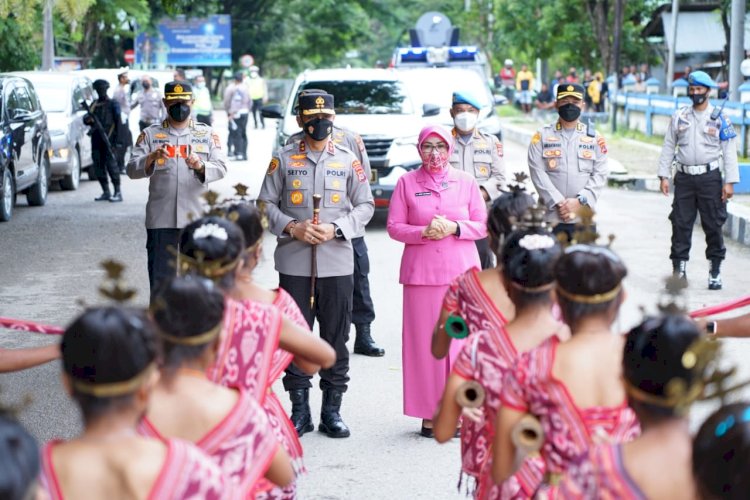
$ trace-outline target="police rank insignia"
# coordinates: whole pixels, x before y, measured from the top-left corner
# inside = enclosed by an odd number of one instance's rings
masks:
[[[541,134],[540,132],[536,132],[532,138],[530,142],[534,145],[540,142],[541,140]]]
[[[302,181],[299,179],[294,179],[292,182],[292,187],[296,189],[300,188],[302,185]]]
[[[271,175],[278,169],[279,165],[279,160],[276,158],[272,158],[267,171],[267,175]]]

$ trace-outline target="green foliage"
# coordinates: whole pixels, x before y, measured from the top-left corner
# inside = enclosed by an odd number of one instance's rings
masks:
[[[0,40],[4,40],[0,52],[0,71],[9,71],[26,70],[38,66],[41,62],[41,51],[42,43],[40,30],[31,30],[31,24],[18,22],[15,17],[0,17]],[[41,15],[39,15],[39,21],[41,24]]]

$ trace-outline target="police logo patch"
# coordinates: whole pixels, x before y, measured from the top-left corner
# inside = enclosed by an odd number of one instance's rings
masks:
[[[367,178],[365,174],[364,170],[359,160],[354,160],[352,163],[352,168],[355,172],[357,174],[358,182],[363,183],[367,182]]]
[[[271,175],[278,169],[279,165],[279,160],[276,158],[272,158],[272,160],[271,160],[267,171],[267,175]]]
[[[293,191],[290,195],[290,200],[293,205],[298,205],[302,204],[304,200],[304,196],[302,192],[300,191]]]
[[[550,169],[555,169],[557,166],[557,160],[553,159],[549,159],[548,161],[548,165]]]
[[[140,146],[143,142],[145,139],[145,133],[143,132],[141,132],[136,141],[136,146]]]
[[[294,179],[292,182],[292,187],[296,189],[300,188],[302,185],[302,181],[299,179]]]
[[[157,133],[152,136],[156,139],[164,139],[168,138],[168,135],[164,133]]]
[[[498,156],[502,157],[504,156],[503,145],[500,141],[496,144],[497,152]]]
[[[599,146],[601,153],[606,154],[607,154],[607,148],[605,138],[601,136],[597,139],[597,143]]]
[[[341,197],[339,193],[333,193],[331,196],[331,202],[334,203],[339,203],[341,199]]]
[[[593,154],[592,152],[588,150],[584,150],[583,152],[582,150],[582,157],[585,159],[589,159],[593,158]]]
[[[365,152],[366,148],[365,149],[365,145],[362,139],[358,134],[355,139],[360,151],[361,152]]]
[[[487,175],[488,171],[488,169],[484,166],[480,168],[479,171],[481,175]]]
[[[541,141],[541,134],[540,132],[536,132],[532,138],[530,143],[534,145],[537,144]]]

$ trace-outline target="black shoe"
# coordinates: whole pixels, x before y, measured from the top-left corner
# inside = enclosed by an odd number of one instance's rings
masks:
[[[354,353],[372,357],[382,357],[385,353],[384,349],[378,346],[371,337],[370,328],[370,324],[360,324],[355,325],[356,333],[356,337],[354,345]]]
[[[723,285],[720,273],[721,260],[716,260],[711,262],[711,268],[709,273],[708,282],[708,290],[722,290]]]
[[[306,433],[314,430],[314,425],[311,418],[311,413],[309,405],[309,389],[295,389],[289,391],[290,398],[292,403],[292,414],[290,418],[297,432],[298,436],[302,436]]]
[[[687,278],[686,271],[687,261],[683,260],[673,260],[673,275],[681,280],[686,287],[687,285]]]
[[[334,438],[345,438],[350,436],[350,431],[348,427],[341,418],[340,411],[343,393],[335,389],[325,389],[323,392],[323,400],[321,410],[321,419],[318,430],[324,433],[329,437]]]
[[[433,428],[429,428],[424,426],[424,424],[423,424],[420,431],[420,435],[427,438],[432,438],[434,437],[434,433]]]
[[[109,201],[111,198],[111,194],[108,192],[103,192],[99,197],[95,198],[95,201]]]
[[[122,202],[123,200],[121,192],[117,191],[109,200],[111,202]]]

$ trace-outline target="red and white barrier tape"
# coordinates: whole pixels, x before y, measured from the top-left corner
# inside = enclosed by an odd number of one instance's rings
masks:
[[[64,332],[64,328],[56,326],[42,324],[34,322],[2,317],[0,317],[0,327],[13,330],[54,335],[62,335]]]

